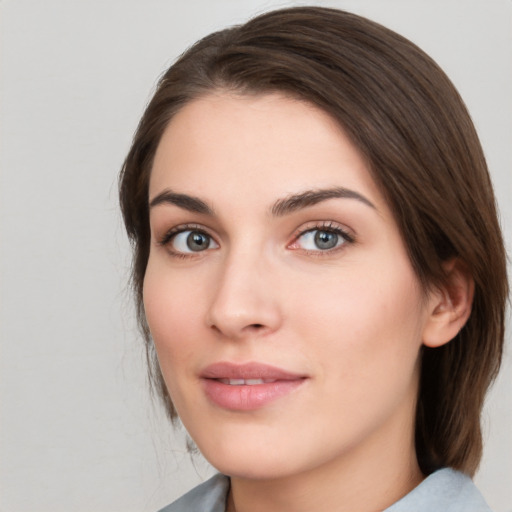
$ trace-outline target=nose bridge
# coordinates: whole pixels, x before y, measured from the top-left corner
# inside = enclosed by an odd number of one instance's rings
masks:
[[[277,329],[280,323],[280,312],[275,291],[272,286],[272,266],[266,257],[263,249],[258,249],[251,243],[244,246],[234,247],[227,252],[222,267],[219,271],[216,289],[211,302],[207,320],[210,327],[220,332],[227,337],[234,339],[257,333],[261,334],[271,332]]]

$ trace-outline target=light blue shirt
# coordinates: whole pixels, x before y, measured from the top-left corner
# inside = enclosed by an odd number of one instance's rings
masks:
[[[460,472],[445,468],[432,473],[420,484],[408,494],[382,512],[491,512],[483,497],[468,476]],[[229,478],[221,474],[217,474],[207,481],[193,489],[170,505],[160,510],[160,512],[225,512],[226,500],[230,485]]]

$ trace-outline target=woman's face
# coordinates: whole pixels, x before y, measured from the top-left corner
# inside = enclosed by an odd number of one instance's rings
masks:
[[[150,182],[150,217],[152,241],[144,285],[144,305],[164,378],[181,420],[204,455],[219,471],[242,478],[275,478],[327,467],[338,467],[356,460],[388,468],[395,453],[414,459],[413,428],[418,376],[418,355],[430,308],[411,266],[404,244],[389,208],[370,175],[366,163],[334,121],[326,113],[309,104],[278,95],[246,96],[217,93],[190,102],[172,119],[158,147]]]

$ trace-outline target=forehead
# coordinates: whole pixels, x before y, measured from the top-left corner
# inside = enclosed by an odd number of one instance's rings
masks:
[[[150,198],[167,188],[177,189],[182,193],[249,200],[254,197],[271,202],[277,197],[307,189],[340,186],[352,188],[371,196],[372,201],[381,202],[382,198],[369,172],[366,162],[335,120],[327,113],[310,103],[278,94],[254,95],[227,94],[218,92],[192,101],[183,107],[172,119],[163,134],[155,156],[150,182]]]

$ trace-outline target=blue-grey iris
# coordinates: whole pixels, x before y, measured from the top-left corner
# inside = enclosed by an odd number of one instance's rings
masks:
[[[186,243],[188,248],[192,251],[196,252],[206,250],[209,246],[210,240],[208,236],[199,232],[193,231],[187,236]]]
[[[338,243],[338,234],[332,232],[324,231],[318,231],[315,233],[314,240],[316,246],[320,249],[327,250],[335,247]]]

